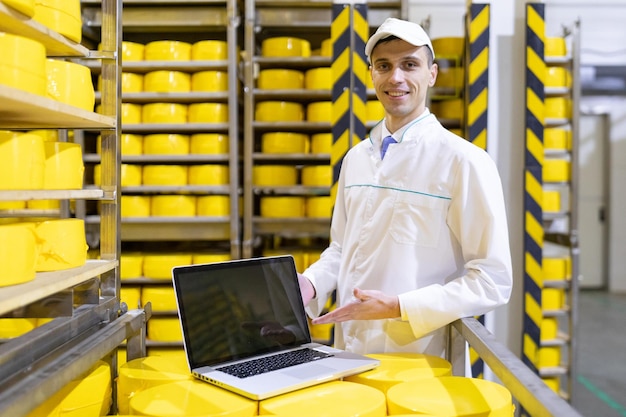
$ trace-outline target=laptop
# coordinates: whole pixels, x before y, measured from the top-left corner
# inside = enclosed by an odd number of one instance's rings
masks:
[[[300,291],[293,257],[289,255],[255,258],[173,267],[172,274],[186,355],[191,372],[194,377],[255,400],[261,400],[372,369],[379,364],[378,360],[312,342]]]

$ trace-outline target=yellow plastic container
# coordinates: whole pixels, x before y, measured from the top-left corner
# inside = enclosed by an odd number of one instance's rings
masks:
[[[168,124],[182,124],[187,122],[188,112],[188,108],[186,104],[176,103],[149,103],[142,106],[142,117],[143,123]]]
[[[432,45],[436,55],[439,57],[456,57],[460,58],[464,55],[465,45],[465,37],[441,37],[439,38],[435,38],[431,40]]]
[[[274,37],[263,40],[261,47],[261,55],[265,57],[311,57],[311,49],[310,42],[307,40],[294,37],[283,36],[281,37]]]
[[[414,353],[387,353],[383,354],[369,354],[367,356],[380,360],[380,365],[372,370],[344,378],[343,380],[364,384],[377,389],[385,393],[393,386],[403,382],[418,380],[435,377],[448,376],[452,376],[452,366],[450,362],[442,358],[436,356]]]
[[[332,213],[333,206],[333,202],[330,196],[317,196],[315,197],[307,197],[306,202],[306,216],[310,218],[330,218]]]
[[[143,195],[121,195],[121,207],[120,209],[121,213],[121,217],[149,217],[150,215],[151,197]]]
[[[206,70],[208,71],[201,71],[191,74],[191,91],[198,92],[217,92],[228,91],[228,73],[223,71]]]
[[[389,415],[408,413],[413,414],[421,414],[444,415],[448,417],[469,417],[479,416],[502,417],[511,417],[514,413],[514,407],[511,394],[504,386],[487,380],[452,376],[435,377],[400,383],[388,389],[387,394],[387,403]]]
[[[33,134],[27,133],[22,134],[14,132],[0,132],[0,189],[5,190],[22,190],[39,189],[43,187],[44,183],[44,166],[46,157],[43,140],[38,136]]]
[[[203,165],[192,165],[188,167],[189,175],[189,179],[188,181],[189,185],[229,185],[229,169],[227,165],[209,164],[205,164]]]
[[[177,305],[175,293],[173,287],[157,286],[143,286],[141,290],[141,299],[144,304],[148,302],[152,303],[152,310],[159,312],[169,312],[177,310]]]
[[[191,60],[226,60],[228,57],[228,50],[226,41],[216,40],[204,40],[193,43],[191,49]]]
[[[302,104],[293,102],[279,101],[267,101],[265,102],[261,102],[256,105],[255,118],[258,121],[266,122],[289,121],[304,121],[304,108]]]
[[[143,254],[138,252],[122,252],[120,256],[120,273],[121,279],[138,278],[143,276]]]
[[[35,3],[35,11],[33,19],[56,32],[77,43],[80,43],[82,39],[82,24],[80,4],[80,0],[37,0]]]
[[[181,41],[161,40],[146,43],[144,51],[144,59],[148,61],[187,61],[191,59],[191,44]]]
[[[295,166],[277,165],[258,165],[253,167],[253,184],[260,186],[293,186],[297,184],[297,170]]]
[[[166,186],[174,186],[187,185],[188,181],[188,170],[187,166],[181,165],[146,165],[143,169],[143,185]]]
[[[46,57],[46,51],[44,45],[37,41],[21,36],[0,32],[0,49],[4,55],[0,64],[0,84],[19,89],[35,94],[46,96],[46,71],[45,67]]]
[[[332,101],[325,101],[323,102],[316,102],[310,103],[307,107],[307,121],[314,122],[332,122]]]
[[[229,143],[227,135],[215,133],[200,133],[191,135],[190,144],[190,154],[225,154],[229,152]]]
[[[29,17],[33,17],[35,12],[35,0],[3,0],[2,2],[18,11],[23,14]]]
[[[248,417],[257,415],[257,402],[204,382],[191,380],[174,382],[149,388],[138,393],[130,399],[130,415],[159,417],[163,416],[174,417]]]
[[[19,284],[31,281],[35,278],[36,272],[37,251],[35,229],[34,224],[30,223],[16,223],[14,224],[0,225],[0,287]]]
[[[86,66],[72,62],[54,59],[48,59],[46,63],[47,87],[47,96],[52,99],[89,111],[93,111],[95,104],[95,94],[92,79],[91,70]]]
[[[192,379],[189,369],[186,362],[186,358],[168,358],[156,356],[149,356],[141,358],[134,359],[123,364],[119,369],[119,375],[117,383],[118,395],[118,412],[127,414],[129,411],[129,401],[135,396],[147,389],[157,386],[178,381],[186,381]]]
[[[197,196],[197,216],[208,216],[212,217],[215,216],[219,217],[224,216],[230,216],[230,200],[228,196],[216,195],[211,195],[207,196]]]
[[[180,195],[155,195],[151,197],[151,209],[150,209],[152,216],[183,217],[191,217],[196,215],[196,196]]]
[[[103,361],[99,361],[83,376],[78,378],[67,384],[45,402],[29,414],[28,417],[60,416],[59,417],[97,416],[106,415],[111,407],[112,401],[112,393],[111,370],[109,364]]]
[[[263,134],[261,138],[261,149],[263,153],[308,153],[309,138],[307,134],[288,132],[272,132]]]
[[[191,91],[191,78],[190,74],[179,71],[158,70],[146,73],[144,77],[144,91],[149,92],[187,92]]]
[[[305,202],[304,197],[286,196],[265,196],[261,198],[260,205],[260,211],[261,217],[270,218],[297,218],[305,216]]]
[[[311,154],[330,154],[332,149],[333,137],[332,133],[318,133],[312,135],[310,140],[311,144]]]
[[[257,83],[257,88],[264,90],[277,90],[302,89],[304,85],[304,76],[301,71],[290,69],[264,69],[259,72]]]
[[[44,142],[43,146],[45,154],[43,189],[82,189],[83,183],[84,166],[82,156],[82,149],[79,144],[67,142]]]
[[[171,280],[171,271],[173,267],[181,265],[191,265],[192,255],[190,254],[166,253],[145,253],[143,260],[143,273],[147,278],[156,279],[166,279]]]
[[[181,155],[189,153],[190,145],[190,140],[189,136],[180,134],[152,134],[144,136],[143,143],[143,150],[144,154],[163,155]]]
[[[384,108],[381,103],[377,100],[368,100],[366,104],[366,108],[367,120],[369,122],[377,122],[383,119],[385,114],[384,112]]]
[[[228,104],[224,103],[219,103],[194,103],[189,105],[189,123],[226,123],[229,119],[229,111]]]
[[[259,415],[265,414],[306,417],[316,417],[320,416],[331,417],[382,417],[387,415],[385,401],[385,395],[377,389],[361,384],[344,381],[333,381],[285,394],[259,402]]]
[[[81,266],[86,263],[88,246],[86,242],[84,220],[75,218],[67,218],[44,221],[36,223],[34,230],[37,242],[37,259],[35,268],[37,272],[62,270]]]
[[[332,76],[332,72],[330,67],[320,67],[307,70],[305,74],[304,85],[306,89],[319,90],[328,90],[332,89],[332,84],[333,80]]]
[[[333,173],[331,165],[316,165],[314,166],[306,166],[302,168],[302,180],[301,178],[302,185],[311,186],[315,186],[324,187],[332,185],[332,177]]]

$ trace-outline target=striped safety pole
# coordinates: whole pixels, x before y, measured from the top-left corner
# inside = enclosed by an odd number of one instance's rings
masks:
[[[544,151],[543,136],[545,121],[545,100],[544,83],[546,67],[544,55],[545,32],[544,3],[527,3],[526,8],[526,78],[525,144],[524,207],[524,307],[522,359],[528,367],[537,372],[536,360],[540,345],[540,333],[543,316],[541,299],[543,284],[542,262],[544,239],[542,198],[543,200],[543,179],[542,172]]]

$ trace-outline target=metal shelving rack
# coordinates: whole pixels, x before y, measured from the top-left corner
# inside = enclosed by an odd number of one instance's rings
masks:
[[[71,41],[0,2],[0,30],[37,40],[45,45],[48,56],[101,60],[105,87],[103,97],[104,113],[99,114],[5,86],[0,86],[0,128],[12,130],[50,129],[85,129],[101,131],[103,138],[103,183],[101,187],[78,190],[49,190],[0,191],[1,201],[54,199],[62,202],[92,200],[100,202],[103,208],[100,231],[102,237],[99,260],[88,260],[83,266],[52,272],[38,273],[32,282],[0,288],[0,316],[9,318],[32,317],[54,319],[40,327],[0,344],[0,415],[25,416],[69,382],[81,376],[99,360],[104,359],[111,363],[112,378],[116,372],[115,348],[127,339],[130,359],[144,355],[145,323],[150,314],[149,309],[127,311],[119,302],[120,281],[119,276],[119,153],[117,147],[119,128],[118,74],[120,70],[118,54],[121,37],[120,17],[122,0],[105,0],[101,3],[103,52],[93,51],[82,45]],[[14,211],[0,212],[1,217],[49,215],[62,218],[69,214],[62,209],[53,214],[26,210],[18,213]],[[49,305],[52,299],[57,308],[52,310]]]

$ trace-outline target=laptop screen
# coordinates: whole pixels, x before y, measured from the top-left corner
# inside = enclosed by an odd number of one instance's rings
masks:
[[[219,263],[185,266],[174,268],[173,277],[185,345],[192,369],[202,366],[209,366],[258,354],[276,351],[310,342],[309,330],[298,284],[294,261],[290,255],[273,257],[246,259]]]

